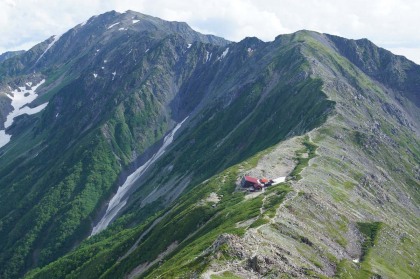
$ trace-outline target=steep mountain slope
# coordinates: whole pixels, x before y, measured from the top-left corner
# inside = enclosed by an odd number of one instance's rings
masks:
[[[366,75],[347,61],[337,55],[336,46],[327,36],[311,33],[299,34],[306,46],[304,54],[312,61],[311,74],[324,80],[324,92],[336,103],[334,116],[318,129],[308,134],[318,147],[316,155],[302,173],[302,180],[291,184],[295,192],[277,212],[277,216],[266,225],[248,231],[241,240],[231,236],[224,236],[214,243],[213,249],[224,255],[224,264],[215,259],[210,261],[211,271],[230,271],[248,278],[264,275],[277,276],[284,272],[300,277],[321,276],[352,278],[417,278],[419,244],[416,236],[419,232],[419,159],[418,108],[407,102],[404,91],[395,91]],[[398,62],[403,62],[415,69],[419,67],[400,57],[393,57]],[[170,269],[162,265],[162,271]],[[284,149],[282,143],[278,149]],[[224,243],[224,249],[219,248]]]
[[[338,47],[324,35],[311,32],[301,32],[288,36],[281,36],[276,41],[293,42],[307,62],[307,75],[323,80],[322,90],[335,102],[334,112],[324,124],[309,133],[308,137],[295,137],[263,152],[251,159],[234,166],[193,188],[172,207],[146,222],[144,226],[121,230],[135,205],[107,232],[90,239],[72,253],[41,270],[33,272],[30,277],[52,276],[57,278],[73,272],[69,277],[77,276],[112,278],[125,276],[174,277],[194,277],[198,276],[219,278],[240,276],[246,278],[293,276],[302,278],[326,276],[330,277],[357,278],[383,277],[388,278],[415,278],[419,265],[417,257],[419,246],[417,238],[419,215],[418,179],[419,175],[418,108],[405,97],[405,92],[393,90],[366,75],[338,53]],[[255,197],[235,190],[236,181],[244,172],[259,175],[290,175],[287,184],[271,188]],[[397,56],[414,68],[419,67]],[[400,255],[396,260],[395,251]],[[291,163],[295,159],[298,165]]]
[[[28,82],[35,84],[47,79],[36,91],[40,95],[30,106],[49,103],[40,114],[18,116],[4,132],[12,134],[11,141],[0,150],[0,237],[6,240],[0,244],[0,277],[58,278],[187,277],[221,278],[238,276],[248,278],[292,276],[306,278],[312,276],[359,278],[372,276],[414,278],[419,267],[418,259],[420,154],[419,134],[420,128],[419,90],[420,66],[376,47],[367,40],[354,41],[307,31],[277,37],[273,42],[265,43],[255,38],[247,38],[238,43],[196,33],[185,24],[169,22],[129,11],[123,14],[112,12],[93,18],[58,37],[53,37],[30,50],[0,63],[1,91],[6,93]],[[243,174],[272,177],[287,176],[287,182],[250,194],[241,190],[237,182]],[[110,226],[103,226],[104,231],[87,238],[103,219],[116,192],[121,199]],[[13,108],[7,106],[7,98],[1,113],[4,118]],[[397,262],[393,256],[396,250],[400,255]],[[133,171],[139,179],[132,180]]]
[[[26,51],[20,50],[22,51],[10,51],[0,54],[0,62],[2,62],[8,59],[13,57],[24,53]]]
[[[119,171],[161,137],[172,125],[169,104],[183,80],[188,78],[194,65],[181,65],[179,61],[193,40],[211,41],[217,44],[209,46],[209,50],[214,51],[228,42],[211,36],[207,37],[194,32],[184,24],[166,22],[132,12],[120,14],[113,12],[92,19],[84,25],[68,31],[55,42],[52,38],[24,54],[5,61],[2,65],[3,87],[6,92],[30,81],[37,85],[42,78],[47,81],[36,91],[40,96],[32,103],[49,101],[47,108],[40,114],[29,117],[24,115],[14,120],[5,133],[13,133],[10,143],[3,148],[0,166],[2,237],[1,257],[3,277],[15,276],[16,272],[38,264],[47,262],[73,247],[90,229],[90,218],[117,184]],[[128,30],[112,30],[116,20]],[[103,42],[109,37],[102,50],[98,48],[98,43]]]

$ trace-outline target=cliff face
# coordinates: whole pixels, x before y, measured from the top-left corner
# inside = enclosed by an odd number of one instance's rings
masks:
[[[10,141],[0,149],[0,238],[0,263],[1,277],[58,278],[68,277],[83,278],[161,277],[234,276],[253,278],[288,275],[305,278],[312,276],[367,278],[374,276],[415,278],[418,268],[418,253],[420,154],[419,134],[420,128],[419,90],[420,66],[377,47],[367,40],[354,41],[308,31],[279,36],[269,44],[252,37],[237,43],[195,32],[184,23],[170,22],[129,11],[123,14],[111,12],[95,17],[59,36],[52,37],[28,51],[0,63],[0,114],[4,119],[0,137],[11,136]],[[28,105],[31,109],[44,105],[38,113],[19,115],[6,125],[6,116],[17,108],[9,98],[28,90],[39,96]],[[243,175],[273,178],[286,177],[286,181],[259,192],[246,192],[237,183]],[[395,261],[395,250],[401,256]]]

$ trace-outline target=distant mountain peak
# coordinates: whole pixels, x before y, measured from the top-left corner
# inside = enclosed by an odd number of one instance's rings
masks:
[[[16,51],[8,51],[1,54],[0,55],[0,63],[3,62],[3,61],[18,55],[20,55],[26,52],[24,51],[26,50],[20,50]]]

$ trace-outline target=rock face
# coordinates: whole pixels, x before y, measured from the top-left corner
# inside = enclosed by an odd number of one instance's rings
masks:
[[[415,277],[420,266],[417,258],[419,226],[420,128],[419,88],[420,66],[377,47],[366,39],[356,41],[308,31],[278,36],[275,41],[266,43],[256,38],[247,38],[237,43],[195,32],[186,23],[170,22],[131,11],[122,14],[113,12],[94,17],[59,36],[53,36],[28,51],[0,61],[0,130],[11,108],[8,94],[19,87],[45,82],[37,90],[38,98],[27,106],[33,108],[49,102],[38,114],[17,116],[6,132],[12,136],[10,142],[0,149],[0,239],[0,278],[122,278],[126,276],[195,278],[215,275],[251,278],[291,276],[301,278],[313,276],[342,277]],[[119,187],[145,165],[141,178],[133,180],[129,191],[123,193],[121,209],[105,230],[88,238]],[[248,193],[236,185],[242,176],[250,174],[259,177],[286,177],[286,181],[260,192]],[[171,144],[166,146],[165,137],[171,136]],[[401,255],[396,261],[395,250]]]
[[[22,54],[26,51],[20,50],[22,51],[10,51],[0,54],[0,63],[6,60],[15,56],[17,56]]]
[[[295,277],[304,278],[305,276],[304,270],[296,266],[292,266],[287,257],[287,256],[291,254],[279,247],[272,247],[270,252],[262,254],[258,253],[255,249],[255,245],[260,245],[262,242],[255,237],[254,238],[250,237],[242,238],[235,235],[227,234],[222,234],[205,253],[216,260],[220,260],[227,256],[231,259],[228,264],[220,266],[219,264],[213,263],[210,268],[217,271],[224,270],[229,270],[243,278],[258,278],[276,274],[290,274]]]

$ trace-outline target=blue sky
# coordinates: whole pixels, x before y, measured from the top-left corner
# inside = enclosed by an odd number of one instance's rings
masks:
[[[337,35],[352,39],[367,38],[376,44],[398,54],[403,55],[420,65],[420,33],[418,29],[420,25],[420,1],[414,0],[292,0],[198,0],[183,1],[163,0],[10,0],[0,0],[0,53],[10,50],[27,49],[53,35],[61,34],[92,16],[112,10],[123,12],[129,9],[169,20],[185,21],[197,31],[214,34],[237,42],[247,36],[255,36],[266,41],[273,40],[275,36],[304,29]]]

